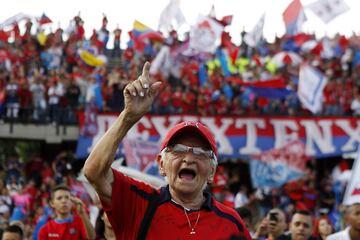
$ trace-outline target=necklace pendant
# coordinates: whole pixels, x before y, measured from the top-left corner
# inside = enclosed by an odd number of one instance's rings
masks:
[[[192,228],[190,234],[192,235],[196,234],[195,230]]]

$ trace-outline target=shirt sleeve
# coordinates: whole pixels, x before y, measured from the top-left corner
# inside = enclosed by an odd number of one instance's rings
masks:
[[[133,231],[137,232],[144,214],[146,210],[148,203],[148,197],[153,193],[154,189],[149,185],[143,182],[138,181],[130,177],[126,176],[122,173],[118,171],[113,169],[114,179],[112,187],[111,206],[108,205],[102,201],[103,208],[106,212],[110,222],[112,224],[114,231],[118,231],[120,232],[125,231],[129,232]]]

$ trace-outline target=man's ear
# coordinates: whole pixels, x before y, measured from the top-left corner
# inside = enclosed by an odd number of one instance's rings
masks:
[[[210,175],[208,176],[207,183],[210,184],[213,182],[215,173],[216,173],[216,166],[212,166],[211,169]]]
[[[157,161],[159,168],[159,172],[161,176],[166,176],[165,168],[164,163],[164,159],[162,159],[162,155],[160,154],[158,154],[157,157]]]

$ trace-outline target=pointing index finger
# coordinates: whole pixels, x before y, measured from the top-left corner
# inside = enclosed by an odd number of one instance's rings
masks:
[[[143,78],[144,77],[148,79],[149,79],[149,72],[150,68],[150,64],[147,60],[147,63],[146,61],[143,67],[142,74]]]

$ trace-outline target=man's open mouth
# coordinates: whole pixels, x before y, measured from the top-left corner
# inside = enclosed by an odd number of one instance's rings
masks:
[[[193,169],[183,168],[185,169],[181,169],[178,174],[180,179],[191,180],[192,180],[196,177],[196,173]]]

